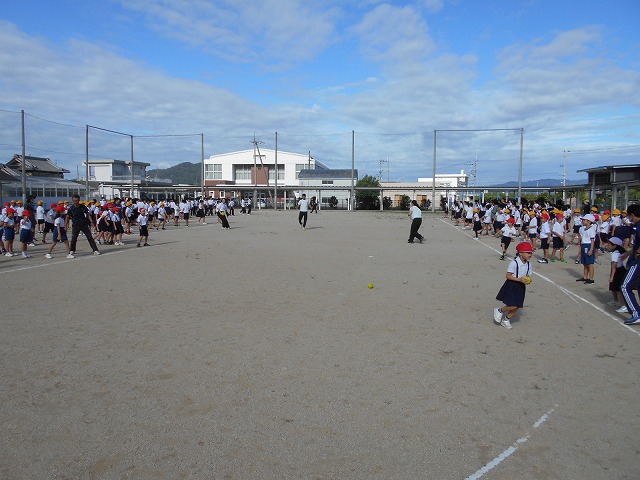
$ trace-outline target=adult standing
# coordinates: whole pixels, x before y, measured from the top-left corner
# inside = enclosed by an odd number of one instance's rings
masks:
[[[299,214],[298,219],[300,226],[303,230],[306,230],[306,226],[309,207],[309,203],[306,198],[306,194],[303,194],[301,199],[299,201],[297,207],[299,210]]]
[[[101,255],[93,238],[90,228],[90,223],[89,212],[86,206],[80,203],[80,198],[78,194],[72,196],[72,205],[68,208],[65,227],[68,231],[68,224],[70,219],[72,222],[72,237],[70,247],[70,254],[74,255],[76,248],[77,240],[80,232],[84,233],[93,251],[93,255]]]
[[[419,242],[422,243],[424,237],[417,232],[420,227],[422,222],[422,213],[420,209],[416,200],[412,200],[408,215],[412,220],[409,239],[408,238],[408,243],[414,243],[414,238],[418,238]]]
[[[627,304],[629,312],[633,315],[630,319],[623,323],[627,325],[640,324],[640,306],[633,290],[637,288],[640,282],[640,204],[633,204],[628,206],[627,211],[627,216],[634,225],[635,234],[634,235],[634,243],[632,249],[621,256],[621,259],[628,257],[627,266],[627,273],[621,287],[621,290]]]

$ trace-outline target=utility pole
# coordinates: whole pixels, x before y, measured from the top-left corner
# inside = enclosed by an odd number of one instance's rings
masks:
[[[567,153],[570,153],[570,149],[569,151],[566,147],[563,150],[563,203],[566,203],[566,161]]]
[[[387,168],[389,163],[388,158],[387,160],[383,160],[381,159],[378,161],[379,165],[379,174],[378,181],[382,182],[382,167],[383,163],[387,163]],[[389,173],[388,176],[388,180],[386,181],[389,181]]]

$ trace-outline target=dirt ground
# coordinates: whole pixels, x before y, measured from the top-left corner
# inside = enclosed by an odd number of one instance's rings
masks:
[[[2,296],[0,368],[0,477],[4,479],[461,479],[637,479],[640,474],[640,420],[638,379],[640,328],[622,326],[623,317],[608,306],[608,256],[597,267],[595,285],[575,283],[583,268],[573,264],[575,246],[568,250],[569,264],[537,264],[521,315],[509,331],[493,323],[492,312],[508,263],[498,259],[499,240],[487,236],[478,241],[437,214],[426,215],[422,228],[425,244],[407,244],[410,220],[402,213],[324,211],[310,216],[307,231],[298,228],[296,211],[263,211],[231,218],[231,231],[213,224],[152,231],[149,248],[135,248],[136,238],[126,238],[126,247],[102,247],[103,256],[93,256],[85,239],[79,239],[77,258],[68,261],[59,245],[51,261],[44,258],[44,246],[33,247],[31,259],[0,257]]]

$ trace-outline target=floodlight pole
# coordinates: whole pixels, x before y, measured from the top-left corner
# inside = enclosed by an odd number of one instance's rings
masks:
[[[85,152],[86,174],[85,184],[86,194],[86,198],[87,202],[90,199],[89,182],[90,167],[89,166],[89,126],[87,123],[86,127],[85,140]]]
[[[24,110],[21,110],[21,116],[22,122],[21,126],[22,146],[22,160],[21,164],[22,168],[21,176],[22,190],[22,198],[23,204],[27,205],[26,204],[26,151],[25,128],[25,114]]]
[[[433,155],[433,171],[432,188],[432,192],[431,211],[435,213],[435,194],[436,178],[435,180],[436,172],[436,156],[437,134],[437,130],[434,130],[434,134]]]
[[[204,201],[205,193],[205,165],[204,144],[204,133],[201,133],[201,167],[201,183],[202,191],[201,193]]]
[[[521,203],[522,201],[522,194],[521,196],[522,188],[522,184],[523,162],[523,133],[524,129],[520,127],[520,149],[519,166],[519,170],[518,193],[518,202]]]
[[[278,177],[278,133],[276,130],[275,135],[275,150],[274,163],[275,167],[274,178],[274,211],[277,211],[277,191],[278,181],[277,183]]]
[[[134,137],[133,135],[129,135],[131,140],[131,197],[134,198]]]
[[[355,210],[354,184],[355,158],[355,132],[356,131],[352,130],[352,158],[351,177],[351,181],[350,204],[350,208],[352,211]]]

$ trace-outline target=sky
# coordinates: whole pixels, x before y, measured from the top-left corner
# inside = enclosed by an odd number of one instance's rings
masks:
[[[220,0],[56,0],[2,0],[0,7],[0,162],[5,163],[21,151],[21,110],[25,112],[26,154],[48,157],[71,172],[68,179],[83,173],[88,141],[90,158],[130,160],[133,141],[135,160],[151,163],[149,169],[202,160],[202,137],[205,156],[253,148],[254,139],[263,148],[307,154],[331,168],[351,168],[352,158],[361,178],[365,174],[408,182],[433,175],[435,137],[436,174],[468,172],[474,185],[491,185],[519,179],[522,136],[522,180],[550,179],[571,182],[587,181],[582,169],[615,164],[640,164],[640,1],[553,0],[418,0],[411,2],[385,2],[373,0]]]

